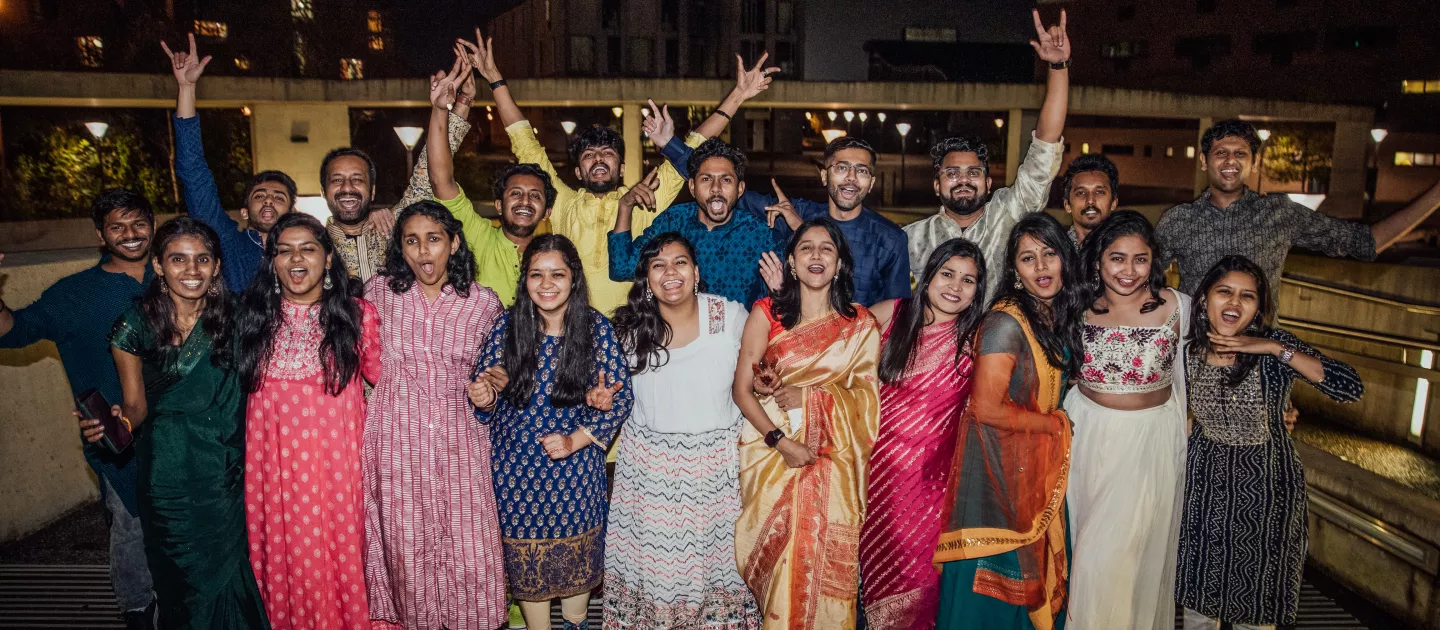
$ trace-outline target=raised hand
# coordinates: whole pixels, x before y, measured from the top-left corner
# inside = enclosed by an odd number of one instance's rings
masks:
[[[1038,9],[1033,9],[1032,14],[1037,36],[1035,40],[1031,40],[1030,44],[1039,58],[1049,63],[1060,63],[1071,59],[1071,48],[1066,29],[1066,14],[1063,8],[1060,13],[1060,20],[1058,25],[1047,28],[1042,23]]]
[[[793,230],[803,222],[795,210],[792,203],[779,187],[777,182],[772,177],[772,184],[777,200],[774,204],[765,207],[769,227],[774,228],[776,217],[782,217]]]
[[[772,80],[770,75],[780,71],[780,67],[763,67],[768,57],[767,51],[759,59],[753,68],[746,68],[740,55],[736,54],[737,67],[736,92],[744,99],[752,98],[770,87]]]
[[[503,78],[495,62],[493,51],[493,38],[483,38],[480,29],[476,26],[475,31],[476,38],[474,43],[464,39],[457,40],[459,44],[468,52],[467,56],[470,64],[475,68],[488,83],[493,83]]]
[[[647,99],[648,107],[650,114],[644,117],[642,124],[642,129],[655,147],[659,149],[664,147],[674,137],[675,129],[675,124],[668,111],[668,104],[662,107],[657,107],[653,99]]]
[[[586,395],[587,405],[600,411],[607,412],[613,408],[613,397],[624,385],[623,381],[618,381],[612,385],[606,386],[607,376],[602,368],[598,373],[597,385],[588,391]]]
[[[206,56],[202,59],[198,56],[194,33],[188,34],[189,48],[188,52],[175,53],[170,50],[167,43],[162,40],[161,45],[166,54],[170,58],[174,75],[181,87],[196,85],[205,68],[211,60],[212,56]]]
[[[471,66],[468,57],[464,55],[458,55],[450,72],[438,72],[431,77],[430,88],[430,100],[435,108],[451,109],[454,105],[462,83],[471,70]]]
[[[638,183],[627,191],[620,199],[618,203],[621,210],[630,211],[637,205],[652,209],[656,206],[655,190],[658,186],[658,168],[652,170]]]
[[[783,286],[784,267],[778,255],[773,252],[763,252],[759,261],[759,272],[768,289],[772,294],[780,291]]]

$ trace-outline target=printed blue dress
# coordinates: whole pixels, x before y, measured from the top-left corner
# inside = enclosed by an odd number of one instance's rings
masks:
[[[536,391],[524,407],[515,407],[502,395],[491,412],[476,411],[477,420],[491,425],[493,450],[492,465],[507,580],[513,598],[523,601],[544,601],[585,593],[598,586],[602,578],[607,505],[605,451],[631,410],[633,398],[627,362],[609,321],[593,308],[590,313],[596,366],[588,369],[592,376],[603,369],[607,384],[624,384],[614,396],[612,409],[606,413],[583,404],[559,409],[551,404],[550,395],[557,373],[562,337],[546,336],[539,349]],[[539,438],[554,433],[570,434],[583,425],[599,442],[560,460],[551,460],[542,447]],[[505,332],[512,320],[509,311],[500,317],[482,352],[476,373],[502,363]]]

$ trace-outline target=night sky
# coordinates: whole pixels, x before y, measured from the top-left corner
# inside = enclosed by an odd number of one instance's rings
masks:
[[[404,61],[409,67],[409,74],[416,76],[428,75],[443,68],[447,70],[454,59],[450,43],[457,37],[474,38],[473,27],[484,25],[490,18],[517,4],[519,0],[403,0],[392,4],[395,39]]]

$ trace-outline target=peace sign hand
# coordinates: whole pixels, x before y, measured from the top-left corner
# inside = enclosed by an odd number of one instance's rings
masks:
[[[1036,40],[1031,40],[1030,44],[1039,58],[1049,63],[1061,63],[1071,59],[1071,47],[1066,28],[1066,12],[1061,9],[1059,26],[1052,26],[1047,29],[1042,22],[1037,8],[1032,13],[1037,35]]]
[[[189,52],[174,53],[170,50],[167,43],[162,40],[161,45],[166,54],[171,60],[173,73],[181,87],[192,87],[197,84],[205,68],[211,60],[212,56],[206,56],[202,59],[198,56],[194,33],[188,34]]]
[[[770,75],[780,71],[780,67],[763,67],[768,57],[767,51],[759,59],[753,68],[746,68],[740,55],[736,54],[737,66],[737,77],[735,91],[744,99],[752,98],[768,88],[772,81]]]
[[[642,124],[642,129],[655,147],[660,150],[674,137],[675,129],[675,123],[668,111],[668,104],[662,107],[657,107],[653,99],[647,99],[648,107],[650,114],[644,117]]]
[[[480,29],[476,26],[475,31],[476,39],[474,43],[464,39],[459,39],[458,44],[464,48],[468,53],[467,57],[470,63],[488,83],[495,83],[503,78],[496,64],[493,49],[493,38],[483,38]]]
[[[623,381],[618,381],[611,386],[606,386],[607,376],[602,368],[598,373],[597,385],[588,391],[586,395],[587,405],[603,412],[609,412],[613,407],[613,397],[624,385]]]
[[[774,228],[776,217],[781,217],[793,229],[797,227],[803,222],[795,211],[792,203],[779,187],[777,181],[772,178],[772,184],[777,200],[774,204],[765,207],[769,227]]]

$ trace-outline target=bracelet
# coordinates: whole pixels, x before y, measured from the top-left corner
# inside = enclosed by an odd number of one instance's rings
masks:
[[[771,448],[775,448],[778,445],[779,441],[785,437],[783,430],[777,428],[764,435],[764,440],[767,446]]]
[[[507,84],[506,80],[502,78],[496,81],[489,83],[489,86],[492,91],[498,89],[499,87],[506,86]]]
[[[711,113],[720,115],[724,117],[728,120],[733,120],[732,116],[721,109],[717,108]]]
[[[1055,62],[1048,64],[1052,70],[1061,70],[1068,69],[1071,64],[1071,59],[1067,59],[1060,62]]]
[[[466,94],[457,92],[455,99],[456,104],[467,106],[471,106],[474,101],[474,97]]]

